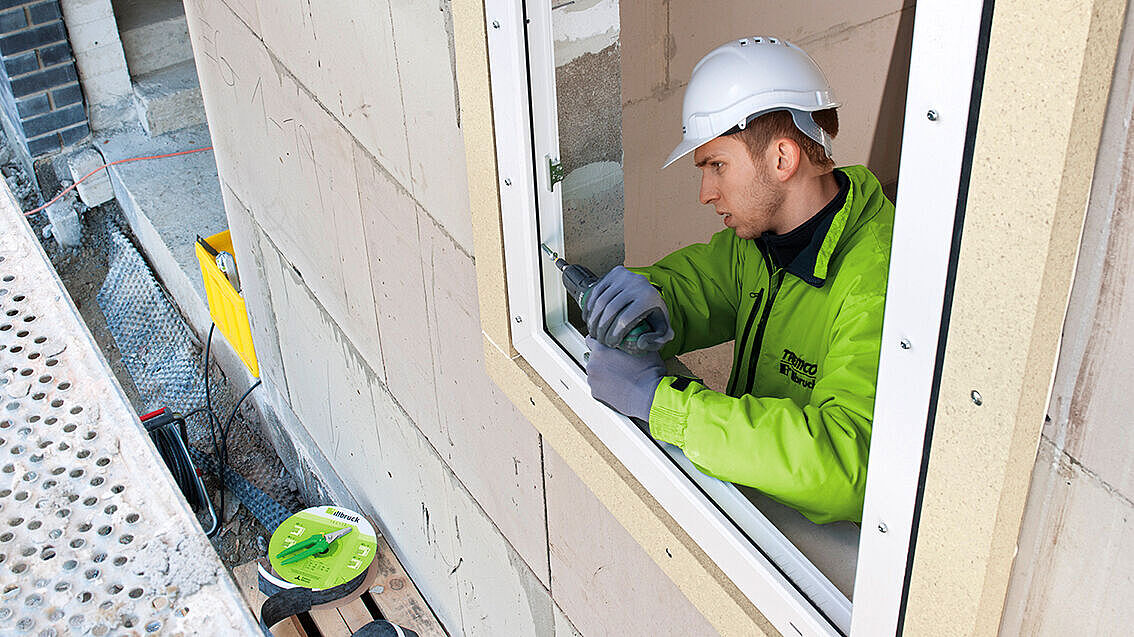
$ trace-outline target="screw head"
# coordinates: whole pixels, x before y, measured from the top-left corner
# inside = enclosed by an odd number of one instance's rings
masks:
[[[518,324],[522,323],[522,317],[517,315],[517,316],[514,317],[515,322]]]
[[[933,121],[938,121],[939,116],[936,110],[931,109],[928,110],[926,115],[928,120]]]
[[[972,390],[971,394],[971,398],[973,403],[978,406],[982,405],[983,399],[980,393],[976,390]]]
[[[508,178],[505,178],[504,181],[505,186],[510,186],[512,185],[512,181]]]
[[[501,26],[499,21],[494,20],[492,23],[492,27],[495,29],[499,29]]]
[[[885,523],[881,522],[880,522],[877,527],[878,531],[881,533],[887,533],[888,531],[888,527]]]
[[[904,350],[908,350],[912,348],[912,343],[907,339],[904,338],[900,340],[900,347]]]

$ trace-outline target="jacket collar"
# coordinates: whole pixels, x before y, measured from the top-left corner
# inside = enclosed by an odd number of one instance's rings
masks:
[[[840,236],[845,228],[854,199],[854,184],[850,176],[842,169],[835,169],[834,174],[839,186],[839,191],[826,206],[798,228],[782,235],[763,233],[761,240],[773,261],[778,261],[777,251],[789,253],[791,259],[783,268],[812,286],[819,288],[825,283],[829,261]]]

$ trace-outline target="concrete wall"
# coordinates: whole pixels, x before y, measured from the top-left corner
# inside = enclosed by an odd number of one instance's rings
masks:
[[[59,0],[73,51],[79,79],[86,101],[90,126],[95,131],[116,127],[133,117],[132,89],[116,21],[110,0]]]
[[[1134,342],[1126,326],[1134,324],[1134,306],[1129,282],[1134,275],[1134,229],[1128,220],[1134,205],[1134,132],[1128,115],[1134,110],[1134,14],[1128,11],[1099,150],[1071,300],[1063,330],[1063,340],[1048,412],[1034,468],[1000,633],[1006,635],[1110,634],[1134,622],[1134,610],[1127,601],[1134,597],[1134,441],[1129,432],[1129,389],[1134,381]]]
[[[332,498],[359,506],[374,516],[441,620],[452,634],[573,635],[576,627],[589,634],[681,634],[710,632],[703,619],[645,552],[546,445],[539,434],[485,374],[461,120],[464,106],[455,88],[451,4],[390,0],[292,5],[251,0],[189,0],[186,8],[200,80],[271,417],[279,427],[278,445],[323,478]]]

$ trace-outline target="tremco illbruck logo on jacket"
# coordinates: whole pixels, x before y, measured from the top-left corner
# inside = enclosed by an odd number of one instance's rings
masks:
[[[779,366],[779,372],[790,379],[793,382],[807,389],[813,389],[815,384],[815,379],[817,371],[817,365],[807,361],[790,350],[785,348]]]

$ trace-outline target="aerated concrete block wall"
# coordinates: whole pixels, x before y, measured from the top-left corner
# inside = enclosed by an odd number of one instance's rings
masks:
[[[464,107],[455,86],[450,2],[390,0],[292,4],[250,0],[189,0],[185,7],[264,385],[261,389],[280,424],[279,444],[297,446],[286,454],[324,474],[335,499],[356,503],[375,518],[449,632],[476,635],[618,635],[711,634],[710,626],[485,374],[460,113]]]
[[[89,137],[90,132],[74,62],[58,0],[0,0],[0,81],[0,102],[10,131],[29,156],[36,157],[59,150]]]

